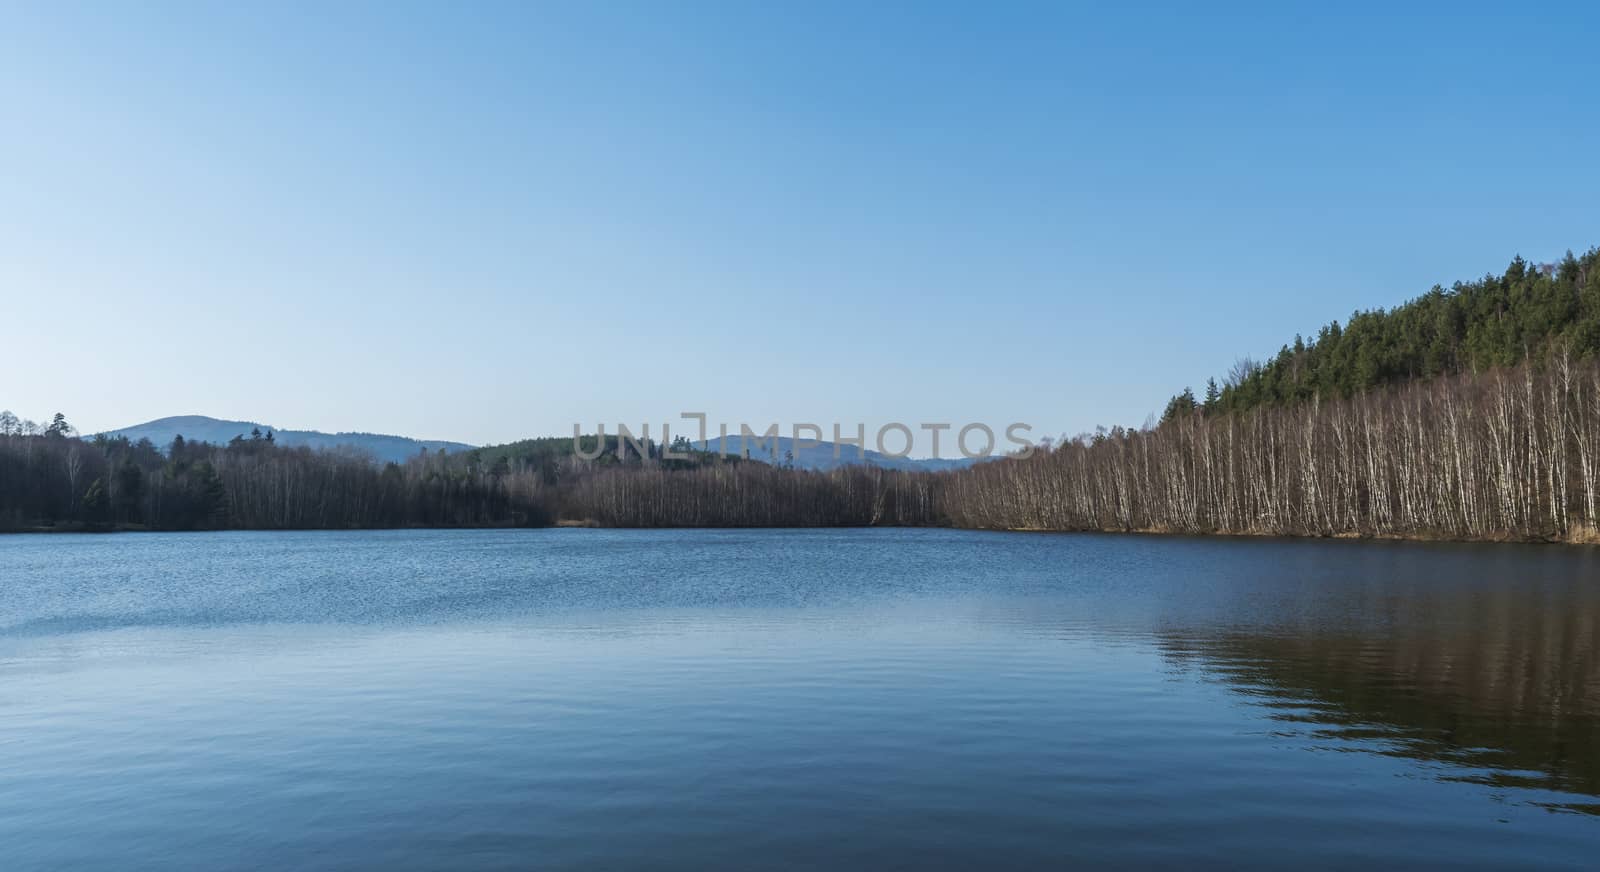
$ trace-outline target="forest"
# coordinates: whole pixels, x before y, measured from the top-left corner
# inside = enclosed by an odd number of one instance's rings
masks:
[[[1583,360],[1600,354],[1600,248],[1592,248],[1580,258],[1568,252],[1560,262],[1529,265],[1518,255],[1503,274],[1447,288],[1438,287],[1392,310],[1356,311],[1342,327],[1336,320],[1322,327],[1310,341],[1298,335],[1271,360],[1260,364],[1248,358],[1239,360],[1221,384],[1210,378],[1201,398],[1188,388],[1168,402],[1163,420],[1200,408],[1213,413],[1348,397],[1374,388],[1445,375],[1477,373],[1543,359],[1555,348]]]
[[[581,458],[568,437],[535,439],[452,454],[422,452],[403,463],[380,463],[362,454],[279,447],[270,432],[242,434],[222,445],[176,439],[169,447],[102,437],[80,438],[61,413],[44,427],[0,412],[0,530],[149,530],[590,525],[627,527],[940,525],[980,529],[1118,531],[1600,542],[1600,252],[1531,268],[1518,257],[1502,275],[1431,292],[1394,310],[1358,313],[1343,327],[1331,323],[1311,343],[1298,339],[1267,364],[1240,363],[1222,386],[1212,382],[1201,400],[1187,390],[1169,402],[1158,423],[1139,429],[1114,428],[1053,443],[1025,458],[1007,457],[952,472],[906,472],[856,465],[823,472],[690,450],[682,439],[674,447],[688,459],[666,459],[659,445],[585,436]]]
[[[256,432],[221,445],[175,439],[163,452],[146,440],[77,438],[61,413],[43,429],[7,413],[0,413],[0,529],[143,529],[166,530],[223,529],[300,529],[423,526],[537,526],[551,522],[539,476],[534,471],[463,466],[440,454],[420,455],[404,464],[377,464],[364,455],[277,446],[270,433]]]
[[[946,482],[941,505],[955,526],[997,529],[1104,530],[1330,536],[1595,541],[1600,507],[1600,364],[1576,361],[1563,351],[1541,366],[1527,363],[1477,376],[1447,376],[1325,401],[1319,396],[1295,405],[1263,406],[1243,412],[1181,415],[1147,431],[1111,430],[1065,443],[1030,459],[980,465]]]

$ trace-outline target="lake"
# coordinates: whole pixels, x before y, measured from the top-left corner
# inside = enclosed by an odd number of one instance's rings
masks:
[[[989,533],[940,530],[552,530],[56,535],[0,536],[0,843],[4,868],[651,868],[1020,868],[1093,863],[1182,868],[1314,866],[1591,867],[1600,852],[1600,549],[1553,547]]]

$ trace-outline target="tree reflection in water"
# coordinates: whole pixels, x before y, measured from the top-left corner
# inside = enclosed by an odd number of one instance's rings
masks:
[[[1285,730],[1341,750],[1358,750],[1405,757],[1437,768],[1437,777],[1498,787],[1551,791],[1567,796],[1548,803],[1553,809],[1600,815],[1600,592],[1593,584],[1530,582],[1526,585],[1453,591],[1437,587],[1403,592],[1377,585],[1354,593],[1350,622],[1307,619],[1266,628],[1178,629],[1157,633],[1162,652],[1176,664],[1204,671],[1266,709]]]

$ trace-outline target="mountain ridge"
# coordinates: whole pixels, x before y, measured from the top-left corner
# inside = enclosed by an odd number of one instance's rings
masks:
[[[219,419],[203,415],[180,415],[161,418],[100,433],[108,438],[123,437],[135,442],[147,438],[163,452],[179,434],[186,440],[224,444],[236,436],[249,438],[253,430],[273,434],[275,441],[286,447],[307,447],[319,450],[353,449],[363,451],[384,462],[401,462],[425,450],[455,453],[472,449],[473,445],[445,440],[425,440],[396,435],[362,432],[327,432],[312,430],[282,429],[258,422]]]
[[[976,463],[978,459],[962,457],[933,457],[929,458],[899,457],[849,444],[822,441],[803,447],[793,455],[793,464],[796,468],[823,471],[850,465],[862,465],[909,471],[935,471],[961,469]],[[777,436],[774,441],[751,436],[748,441],[750,459],[779,464],[787,463],[795,441],[789,437]],[[724,451],[719,437],[690,443],[697,450],[734,455],[742,454],[740,438],[735,434],[729,434]],[[771,447],[772,441],[777,442],[776,448]]]

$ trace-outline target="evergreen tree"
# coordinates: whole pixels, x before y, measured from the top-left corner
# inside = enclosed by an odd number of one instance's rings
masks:
[[[203,461],[195,466],[191,483],[191,490],[193,502],[193,514],[191,520],[195,526],[210,527],[221,527],[227,519],[226,491],[222,481],[211,462]]]
[[[108,518],[108,501],[103,479],[97,477],[91,483],[82,498],[81,509],[85,520],[92,523],[104,523]]]
[[[1197,404],[1194,394],[1191,388],[1186,387],[1181,393],[1170,400],[1162,415],[1161,422],[1165,423],[1180,417],[1192,414],[1196,408]]]
[[[56,438],[60,438],[73,435],[75,431],[66,420],[63,413],[57,412],[54,416],[51,424],[46,428],[45,435]]]
[[[116,519],[135,523],[140,520],[140,504],[143,492],[144,474],[138,465],[131,458],[124,460],[118,469],[115,481],[116,485]]]

